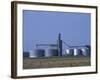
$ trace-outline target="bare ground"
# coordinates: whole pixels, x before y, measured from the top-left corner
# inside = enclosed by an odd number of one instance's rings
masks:
[[[90,57],[83,56],[73,57],[69,57],[66,56],[62,57],[55,57],[41,58],[23,58],[23,69],[28,69],[41,68],[48,68],[61,67],[69,67],[82,66],[90,66],[91,64],[90,65],[91,61],[90,63]]]

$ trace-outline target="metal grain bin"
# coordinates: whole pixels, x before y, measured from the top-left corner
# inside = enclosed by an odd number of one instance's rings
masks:
[[[45,57],[47,57],[58,56],[58,50],[56,49],[46,49],[45,52]]]
[[[90,54],[90,52],[88,48],[82,48],[81,51],[82,49],[82,54],[85,56],[89,56]]]
[[[78,56],[82,55],[82,50],[80,49],[74,49],[74,56]]]
[[[74,49],[66,49],[65,54],[66,55],[70,56],[74,55]]]
[[[30,51],[30,58],[33,58],[44,57],[45,51],[44,49],[35,49],[32,51]]]

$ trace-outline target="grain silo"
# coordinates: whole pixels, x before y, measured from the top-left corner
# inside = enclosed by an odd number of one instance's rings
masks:
[[[65,53],[66,56],[70,56],[74,55],[74,49],[67,49],[66,48]]]
[[[82,49],[82,54],[85,56],[89,56],[90,54],[90,52],[88,48],[82,48],[81,51]]]
[[[58,56],[58,49],[46,49],[45,52],[45,57],[47,57]]]
[[[35,49],[32,51],[30,51],[30,58],[33,58],[44,57],[45,51],[44,49]]]
[[[76,48],[74,50],[74,56],[78,56],[82,55],[82,51],[83,50]]]

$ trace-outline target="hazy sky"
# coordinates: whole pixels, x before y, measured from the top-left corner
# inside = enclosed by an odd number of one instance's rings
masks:
[[[33,49],[36,43],[37,44],[56,44],[57,36],[58,38],[58,33],[61,33],[62,38],[65,42],[71,46],[78,46],[83,45],[90,44],[90,25],[91,27],[90,22],[91,14],[87,13],[83,13],[67,12],[57,12],[39,11],[23,10],[23,45],[24,51],[28,51]]]

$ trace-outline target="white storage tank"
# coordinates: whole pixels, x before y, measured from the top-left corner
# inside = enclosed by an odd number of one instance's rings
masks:
[[[74,55],[74,49],[66,49],[65,54],[66,56],[70,56]]]
[[[78,56],[82,55],[82,50],[80,49],[75,48],[74,51],[74,56]]]

